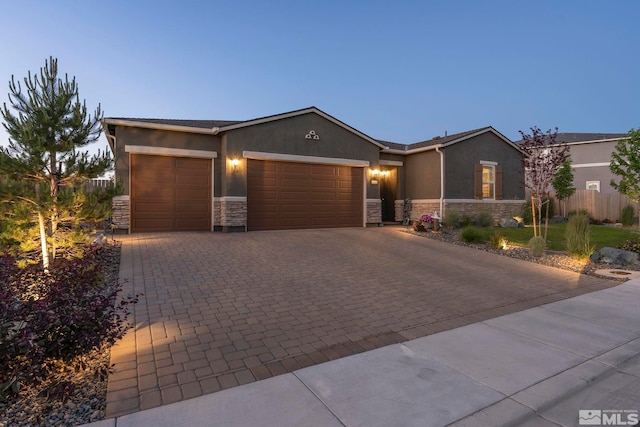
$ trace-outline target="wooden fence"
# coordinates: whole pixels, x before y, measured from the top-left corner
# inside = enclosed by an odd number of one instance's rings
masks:
[[[104,188],[108,186],[109,184],[113,183],[113,180],[109,179],[93,179],[88,182],[84,184],[84,190],[87,191],[92,191],[93,189],[100,188]]]
[[[607,219],[611,221],[618,221],[621,216],[622,209],[626,206],[630,204],[637,210],[637,204],[631,202],[628,197],[617,192],[613,193],[603,194],[595,190],[577,190],[574,195],[562,201],[555,199],[554,211],[556,215],[562,215],[566,216],[566,213],[576,210],[585,209],[591,214],[594,219],[601,220]]]

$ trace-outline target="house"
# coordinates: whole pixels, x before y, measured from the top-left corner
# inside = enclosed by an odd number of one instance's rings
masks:
[[[116,180],[123,184],[124,194],[114,199],[113,225],[133,232],[205,230],[234,231],[309,228],[358,227],[389,221],[403,221],[404,199],[412,199],[411,219],[423,214],[456,209],[463,213],[473,214],[483,209],[492,213],[496,219],[521,213],[524,195],[520,151],[510,140],[491,127],[483,128],[406,145],[376,140],[315,107],[305,109],[244,121],[172,120],[120,118],[105,118],[102,123],[116,161]]]
[[[611,155],[615,150],[616,142],[627,134],[581,133],[558,133],[557,138],[558,142],[566,143],[569,146],[574,177],[574,187],[579,190],[596,190],[603,194],[615,193],[617,191],[611,187],[610,183],[612,179],[619,181],[619,178],[610,171],[609,167],[611,160]]]

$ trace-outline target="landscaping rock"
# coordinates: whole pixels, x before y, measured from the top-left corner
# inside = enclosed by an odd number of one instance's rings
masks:
[[[499,226],[505,228],[514,228],[519,227],[519,222],[513,218],[512,218],[504,217],[506,218],[501,218],[499,221]]]
[[[599,262],[609,264],[615,264],[624,266],[638,263],[640,261],[639,254],[635,252],[609,247],[604,247],[594,252],[590,259],[594,262]]]
[[[554,224],[567,223],[568,221],[568,219],[562,216],[553,216],[553,217],[549,219],[549,224]]]

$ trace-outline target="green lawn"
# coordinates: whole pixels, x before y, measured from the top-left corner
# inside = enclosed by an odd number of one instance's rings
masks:
[[[627,228],[613,227],[598,225],[591,225],[591,244],[595,246],[595,250],[606,246],[615,247],[619,246],[628,240],[635,240],[640,236],[637,228]],[[533,227],[528,226],[524,228],[495,228],[483,229],[487,234],[487,238],[493,231],[497,230],[508,240],[509,244],[522,246],[526,246],[528,242],[533,236]],[[553,224],[549,226],[548,235],[547,248],[551,250],[562,251],[566,250],[564,234],[566,224]]]

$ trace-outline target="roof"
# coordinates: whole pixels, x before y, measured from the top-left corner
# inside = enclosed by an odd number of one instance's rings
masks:
[[[410,144],[408,149],[414,149],[423,147],[427,147],[435,145],[443,145],[455,140],[460,139],[473,134],[478,133],[482,133],[482,131],[486,131],[493,128],[489,126],[472,130],[445,136],[437,136],[432,139]]]
[[[618,139],[623,137],[627,134],[611,133],[557,133],[557,141],[569,143],[586,142],[600,141],[605,140]]]
[[[215,135],[219,133],[279,120],[306,114],[314,113],[355,134],[382,149],[388,148],[385,145],[352,127],[317,108],[312,106],[304,109],[296,110],[290,112],[242,121],[200,120],[160,119],[147,118],[143,119],[129,118],[107,118],[103,119],[103,125],[106,131],[113,136],[113,126],[126,126],[196,133],[211,134]]]
[[[222,120],[202,120],[180,119],[168,119],[146,118],[108,118],[107,120],[129,121],[133,122],[168,125],[175,126],[181,126],[194,128],[211,129],[215,127],[221,127],[233,124],[240,123],[240,121]]]
[[[448,146],[482,134],[488,132],[492,133],[516,149],[520,150],[518,146],[491,126],[480,128],[454,134],[443,136],[437,136],[431,139],[407,145],[394,143],[384,142],[388,147],[389,148],[383,151],[388,152],[402,154],[409,154]]]

